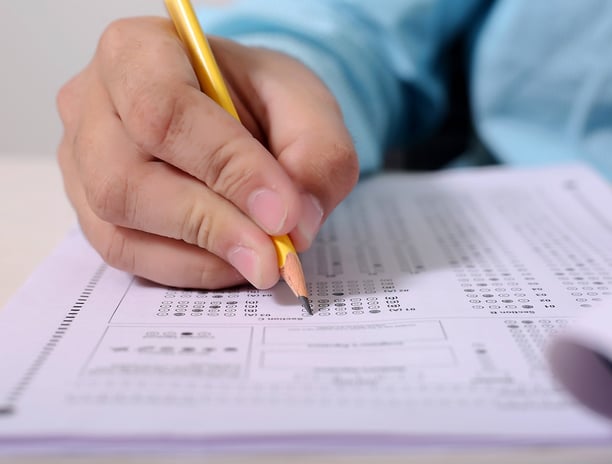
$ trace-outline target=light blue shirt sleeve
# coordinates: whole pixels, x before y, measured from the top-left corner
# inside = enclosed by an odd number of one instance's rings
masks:
[[[459,34],[469,35],[469,91],[473,121],[478,137],[498,161],[516,165],[531,165],[580,160],[588,162],[612,180],[612,3],[608,0],[559,0],[553,1],[513,0],[482,1],[474,0],[238,0],[221,9],[200,9],[200,18],[207,32],[233,38],[247,44],[263,46],[285,52],[302,61],[321,77],[339,101],[347,125],[354,139],[363,172],[380,168],[384,154],[392,145],[417,139],[437,125],[447,108],[443,67],[439,61],[440,52],[451,39]],[[462,160],[470,162],[469,153]]]
[[[481,138],[501,161],[516,165],[534,165],[581,160],[591,164],[612,181],[612,2],[604,0],[558,0],[554,1],[512,0],[496,2],[477,35],[474,43],[471,66],[472,78],[471,83],[472,105],[476,126]]]
[[[356,145],[362,172],[373,171],[381,166],[384,153],[394,144],[419,137],[434,127],[445,111],[445,88],[438,56],[441,49],[467,22],[481,0],[318,0],[296,1],[269,0],[233,1],[227,9],[199,9],[199,17],[206,32],[236,39],[245,44],[263,46],[284,52],[300,60],[320,76],[338,100],[347,126]]]

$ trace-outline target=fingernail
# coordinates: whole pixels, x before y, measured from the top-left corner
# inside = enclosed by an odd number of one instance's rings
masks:
[[[230,264],[236,268],[250,283],[257,287],[261,282],[261,269],[259,259],[256,253],[252,249],[242,246],[236,246],[230,250],[227,258]]]
[[[302,235],[308,241],[309,245],[314,239],[320,227],[323,216],[323,210],[318,200],[312,195],[304,192],[301,196],[301,215],[298,224],[298,229]]]
[[[268,189],[261,189],[252,193],[248,200],[248,208],[251,216],[269,235],[277,235],[281,230],[285,223],[287,215],[287,210],[284,202],[278,193]]]

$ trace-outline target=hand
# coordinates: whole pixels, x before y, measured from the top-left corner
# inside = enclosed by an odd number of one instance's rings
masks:
[[[80,225],[91,244],[110,265],[166,285],[201,288],[220,288],[248,281],[258,288],[268,288],[279,280],[276,254],[270,236],[289,233],[299,252],[309,247],[323,220],[353,187],[359,174],[355,153],[335,100],[323,84],[299,62],[275,51],[245,47],[223,39],[211,38],[211,44],[244,125],[242,126],[201,91],[184,48],[177,37],[170,21],[159,18],[141,18],[116,21],[103,34],[92,62],[58,92],[58,107],[64,126],[64,135],[57,153],[67,193],[78,215]]]

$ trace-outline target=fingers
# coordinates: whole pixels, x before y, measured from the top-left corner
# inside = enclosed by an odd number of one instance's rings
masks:
[[[79,213],[79,221],[84,232],[93,246],[107,263],[114,267],[143,277],[156,282],[171,286],[214,289],[236,285],[244,282],[244,277],[233,267],[225,261],[204,249],[187,243],[137,230],[121,227],[101,220],[84,204],[74,204]],[[84,193],[72,190],[70,194],[71,198],[85,199]]]
[[[99,71],[106,81],[110,98],[130,137],[141,151],[149,153],[200,180],[214,192],[233,203],[267,233],[273,235],[287,233],[295,227],[299,216],[300,200],[291,178],[262,145],[237,121],[200,91],[189,63],[178,39],[167,22],[153,21],[138,27],[126,27],[131,23],[123,21],[108,29],[100,43]]]
[[[231,265],[209,251],[182,241],[116,225],[103,220],[94,213],[87,201],[87,195],[78,175],[77,166],[72,155],[73,149],[68,139],[64,138],[58,152],[58,157],[63,174],[66,192],[76,210],[82,230],[92,245],[100,254],[105,261],[114,267],[166,285],[199,288],[220,288],[244,283],[244,277]]]
[[[131,229],[186,242],[207,250],[231,264],[259,289],[272,286],[279,279],[275,251],[269,237],[230,202],[209,189],[196,179],[168,164],[139,153],[125,132],[120,120],[110,112],[105,112],[104,103],[99,100],[95,117],[83,118],[74,150],[79,156],[74,177],[87,180],[80,188],[87,202],[80,207],[88,211],[79,214],[87,218],[93,213],[97,220],[91,219],[84,224],[103,222],[122,227],[102,228],[105,232],[90,229],[92,243],[99,246],[99,250],[117,250],[116,241],[131,241],[143,236],[123,229]],[[146,243],[158,248],[158,241],[148,237],[144,244],[132,245],[125,254],[133,255],[139,250],[147,250]],[[129,259],[117,257],[115,252],[104,252],[107,258],[117,262],[121,268],[134,268]],[[153,266],[147,264],[146,268],[150,274]],[[158,267],[165,267],[164,261],[159,261]],[[145,262],[152,260],[150,255]]]

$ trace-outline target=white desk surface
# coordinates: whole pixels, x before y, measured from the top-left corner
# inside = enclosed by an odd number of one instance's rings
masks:
[[[23,283],[31,272],[46,256],[76,222],[75,216],[64,194],[61,178],[54,155],[16,155],[0,153],[0,309]],[[193,464],[203,462],[215,464],[278,464],[290,462],[294,464],[332,463],[337,464],[397,464],[401,463],[448,464],[532,463],[555,464],[612,464],[612,445],[604,448],[534,448],[470,450],[437,450],[399,454],[377,455],[292,455],[216,456],[207,458],[191,456],[133,456],[89,457],[85,456],[55,457],[0,458],[0,463],[45,464],[71,464],[76,463],[103,464]]]

